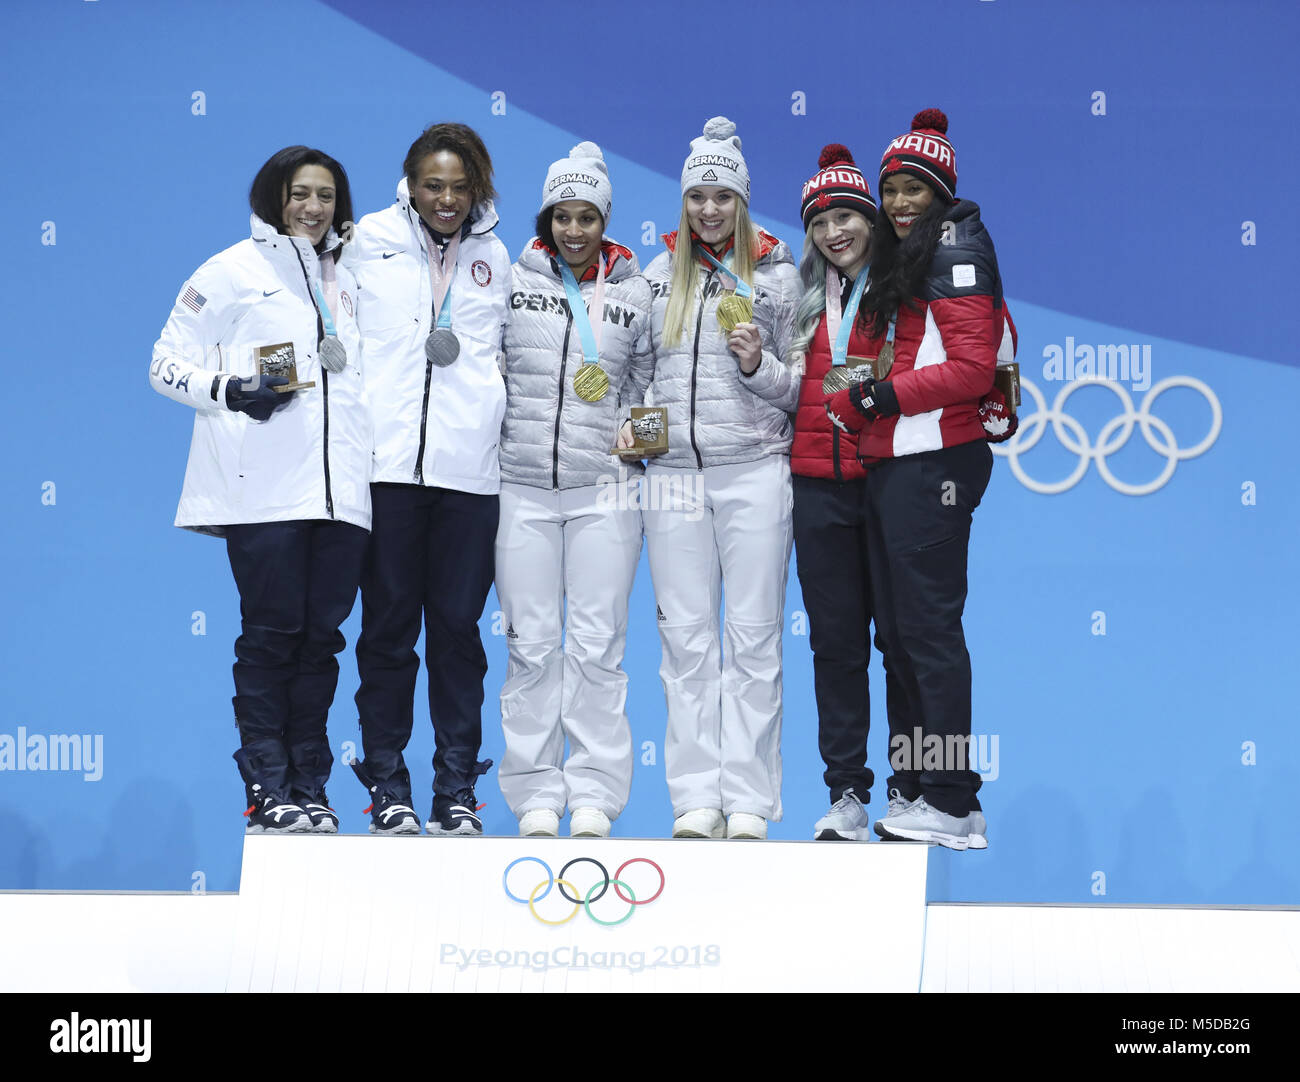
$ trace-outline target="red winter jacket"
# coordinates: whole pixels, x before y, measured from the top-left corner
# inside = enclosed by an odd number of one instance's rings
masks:
[[[904,305],[898,315],[895,336],[895,358],[888,380],[897,398],[900,414],[879,419],[862,429],[858,452],[867,463],[986,439],[978,414],[979,401],[991,389],[1000,350],[1011,355],[1014,330],[1006,316],[994,244],[981,223],[977,204],[963,199],[954,205],[947,219],[954,224],[946,240],[938,245],[928,276],[912,306]]]
[[[808,347],[795,420],[795,429],[791,452],[792,474],[841,481],[858,480],[866,476],[866,469],[858,460],[857,441],[834,426],[828,418],[825,407],[826,397],[822,388],[823,380],[831,367],[831,353],[826,316],[824,312]],[[863,332],[856,318],[847,348],[849,356],[876,357],[884,338],[872,338]]]

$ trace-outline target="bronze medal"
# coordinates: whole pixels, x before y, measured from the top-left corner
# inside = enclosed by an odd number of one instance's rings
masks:
[[[885,341],[874,363],[877,379],[882,379],[887,376],[894,359],[894,347],[892,341]]]
[[[573,380],[574,391],[582,400],[589,402],[597,402],[601,400],[607,395],[609,388],[609,381],[607,375],[598,364],[586,363],[580,367]]]
[[[824,394],[831,395],[863,381],[871,376],[872,370],[871,359],[867,359],[869,363],[853,366],[845,365],[832,367],[824,377],[822,386]],[[853,358],[858,361],[863,358]]]
[[[717,321],[725,333],[729,335],[738,324],[751,322],[753,315],[753,305],[750,298],[741,297],[733,293],[722,297],[717,306]]]

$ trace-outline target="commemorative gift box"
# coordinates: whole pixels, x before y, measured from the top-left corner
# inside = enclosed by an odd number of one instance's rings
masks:
[[[661,455],[668,451],[668,412],[666,407],[632,407],[631,412],[634,446],[626,449],[616,449],[612,452],[623,459],[636,459]]]
[[[268,377],[281,377],[289,379],[289,384],[274,388],[279,394],[315,387],[315,381],[298,382],[296,367],[296,359],[292,342],[257,347],[256,356],[259,374]]]

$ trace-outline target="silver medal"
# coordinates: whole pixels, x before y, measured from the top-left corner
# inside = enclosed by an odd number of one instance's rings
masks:
[[[339,373],[346,367],[347,363],[346,349],[337,337],[331,335],[325,337],[321,343],[319,349],[320,360],[323,367],[330,373]]]
[[[446,367],[452,364],[457,358],[460,351],[460,345],[457,337],[449,328],[439,327],[433,330],[426,340],[425,351],[427,359],[438,367]]]

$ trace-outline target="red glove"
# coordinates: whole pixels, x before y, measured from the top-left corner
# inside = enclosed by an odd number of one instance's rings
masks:
[[[1018,416],[1008,408],[1005,395],[995,386],[982,399],[979,406],[979,418],[987,434],[986,438],[989,443],[999,443],[1010,439],[1018,429]]]

